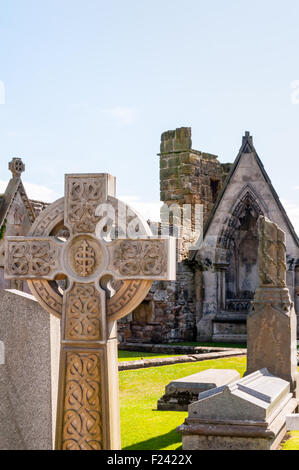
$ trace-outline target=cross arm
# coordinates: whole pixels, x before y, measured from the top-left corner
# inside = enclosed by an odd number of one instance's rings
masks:
[[[175,280],[176,274],[176,239],[173,237],[159,238],[118,239],[108,243],[108,251],[109,255],[108,270],[109,274],[112,274],[115,279],[124,280],[134,279],[157,280]]]
[[[15,279],[26,280],[32,279],[53,280],[59,274],[63,273],[60,260],[63,243],[53,237],[5,237],[5,268],[4,275],[6,279]]]

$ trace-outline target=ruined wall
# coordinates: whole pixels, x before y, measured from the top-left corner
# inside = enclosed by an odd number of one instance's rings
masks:
[[[196,337],[195,293],[194,274],[192,267],[187,262],[182,262],[178,264],[177,281],[166,282],[162,281],[154,282],[149,294],[139,307],[128,317],[118,322],[118,338],[120,342],[151,343],[157,343],[183,341],[193,341]]]
[[[201,276],[188,259],[190,246],[194,244],[200,234],[192,234],[186,227],[180,234],[177,244],[177,278],[175,282],[154,282],[148,297],[132,314],[132,318],[119,322],[119,340],[134,342],[152,342],[156,343],[176,341],[191,341],[196,339],[196,324],[201,306],[200,298],[202,287],[202,280]],[[160,158],[160,200],[169,207],[175,204],[181,207],[185,204],[191,204],[190,227],[193,231],[195,224],[195,204],[202,205],[203,224],[207,220],[213,208],[227,174],[231,168],[230,164],[222,165],[215,155],[198,151],[192,149],[191,128],[182,128],[165,132],[161,135]],[[165,213],[161,213],[162,227],[166,227],[170,223],[172,227],[178,221],[166,219]]]
[[[213,208],[226,176],[230,169],[230,165],[220,163],[215,155],[198,151],[192,149],[191,128],[182,127],[172,131],[164,132],[161,137],[160,155],[160,200],[169,205],[176,203],[180,205],[185,204],[203,204],[203,211],[204,221],[205,223]]]

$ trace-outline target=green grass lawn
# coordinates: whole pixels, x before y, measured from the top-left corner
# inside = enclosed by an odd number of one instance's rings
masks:
[[[299,431],[293,431],[287,434],[289,438],[282,444],[282,450],[299,450]]]
[[[176,427],[183,423],[188,412],[162,411],[157,411],[157,400],[164,394],[165,386],[171,381],[210,368],[223,368],[236,369],[242,377],[246,368],[246,357],[241,357],[230,358],[204,361],[195,363],[189,363],[124,371],[120,371],[119,375],[120,385],[120,402],[122,445],[123,450],[170,450],[181,449],[181,435],[175,432]],[[140,357],[145,357],[146,353],[134,353]]]

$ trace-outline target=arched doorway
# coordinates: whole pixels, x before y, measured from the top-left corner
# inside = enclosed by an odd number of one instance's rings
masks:
[[[256,289],[258,284],[258,235],[257,222],[259,217],[263,212],[257,202],[256,198],[250,192],[246,192],[235,208],[221,236],[219,246],[226,251],[226,268],[223,273],[224,279],[223,288],[225,291],[223,297],[225,300],[222,306],[222,311],[231,312],[241,312],[248,313]]]

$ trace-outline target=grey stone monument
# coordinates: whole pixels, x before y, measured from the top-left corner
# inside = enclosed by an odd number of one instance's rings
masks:
[[[54,444],[58,379],[60,340],[60,319],[48,315],[32,295],[18,291],[10,291],[0,290],[0,340],[1,344],[0,371],[0,450],[51,450]]]
[[[285,234],[278,226],[261,215],[258,222],[259,238],[258,267],[259,273],[259,286],[256,291],[251,311],[247,320],[247,375],[261,368],[266,367],[274,375],[290,382],[292,392],[296,390],[297,374],[297,340],[296,336],[297,324],[296,314],[286,283],[286,257]]]
[[[290,390],[290,383],[269,373],[266,368],[253,373],[230,385],[220,387],[201,393],[198,401],[190,405],[188,417],[183,424],[176,430],[182,434],[183,450],[273,450],[278,448],[286,432],[286,416],[294,412],[297,406],[297,402]]]
[[[197,373],[172,381],[166,386],[164,395],[158,400],[157,407],[158,410],[188,411],[188,405],[198,400],[198,396],[201,392],[232,383],[240,378],[240,374],[236,370],[230,369],[208,369]]]

